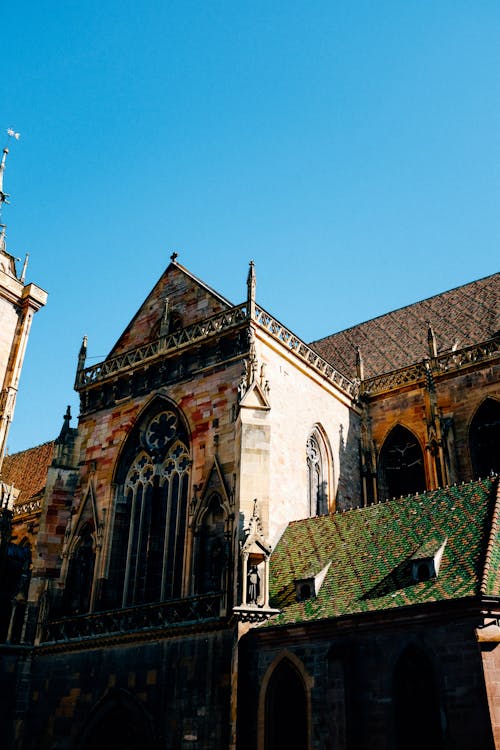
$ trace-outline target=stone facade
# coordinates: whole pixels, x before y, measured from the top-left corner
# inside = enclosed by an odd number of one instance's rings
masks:
[[[498,336],[483,328],[460,348],[438,350],[431,324],[425,330],[424,354],[399,369],[372,370],[365,379],[360,351],[352,371],[340,370],[327,345],[307,345],[257,304],[255,270],[251,263],[245,302],[234,306],[172,258],[171,263],[104,361],[86,368],[86,339],[79,354],[75,385],[81,399],[78,428],[71,428],[69,412],[48,460],[32,449],[32,462],[45,465],[35,507],[25,505],[28,492],[10,462],[6,469],[20,493],[13,525],[14,541],[32,541],[33,560],[28,602],[11,613],[1,685],[13,698],[5,704],[0,731],[15,750],[128,747],[275,750],[279,746],[265,725],[266,690],[284,653],[289,662],[278,681],[292,680],[291,705],[302,693],[293,693],[294,675],[299,673],[307,710],[297,728],[301,748],[396,747],[398,732],[393,723],[392,677],[397,659],[412,645],[443,656],[438,678],[445,700],[451,748],[500,745],[495,712],[487,719],[496,695],[495,649],[478,654],[476,643],[477,612],[438,602],[413,618],[402,608],[355,618],[282,626],[269,582],[275,547],[287,526],[310,517],[335,517],[389,498],[394,487],[410,495],[478,476],[477,437],[498,470],[490,447],[498,432]],[[327,570],[303,571],[304,586],[320,585]],[[412,326],[399,310],[398,325]]]

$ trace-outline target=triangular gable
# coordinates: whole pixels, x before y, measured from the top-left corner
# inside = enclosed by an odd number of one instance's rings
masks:
[[[218,493],[222,500],[223,506],[228,514],[230,511],[230,497],[227,489],[225,480],[217,457],[215,457],[212,467],[202,488],[198,505],[195,511],[195,525],[202,524],[203,517],[207,509],[207,500],[211,497],[213,493]]]
[[[252,408],[254,409],[269,410],[271,407],[264,391],[257,381],[254,381],[250,386],[243,397],[240,402],[240,407]]]
[[[115,356],[156,339],[160,334],[160,329],[167,303],[169,316],[173,314],[179,317],[182,327],[195,323],[232,307],[231,303],[176,262],[172,261],[160,278],[110,352],[108,357]]]
[[[65,550],[70,550],[74,541],[78,536],[83,525],[92,520],[95,532],[99,529],[98,515],[95,491],[92,478],[90,479],[77,512],[72,519],[70,526],[66,533]]]

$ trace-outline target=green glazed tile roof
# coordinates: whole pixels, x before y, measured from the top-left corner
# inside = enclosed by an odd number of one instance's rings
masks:
[[[479,595],[500,596],[500,527],[496,492],[497,478],[490,478],[341,513],[297,521],[289,524],[272,555],[270,579],[270,604],[283,612],[270,620],[268,625],[296,623],[372,611],[380,611],[404,606]],[[412,562],[426,550],[432,555],[446,538],[446,543],[437,578],[415,583],[412,578]],[[295,581],[318,574],[331,561],[330,566],[317,597],[301,602],[296,601]]]

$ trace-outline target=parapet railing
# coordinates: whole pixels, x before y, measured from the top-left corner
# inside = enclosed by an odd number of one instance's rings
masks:
[[[248,318],[248,303],[242,303],[223,312],[167,335],[160,337],[149,343],[135,348],[77,372],[74,389],[79,390],[102,381],[136,365],[145,363],[161,354],[180,349],[238,326]],[[303,361],[350,396],[354,396],[356,392],[356,385],[346,377],[262,308],[256,305],[254,320],[275,339],[292,351]]]
[[[78,371],[76,376],[75,389],[78,390],[126,370],[136,365],[144,363],[158,356],[184,347],[236,327],[247,319],[247,304],[243,303],[208,318],[156,339],[148,344],[134,348],[122,354],[105,360],[95,365]]]
[[[57,619],[46,623],[43,643],[69,642],[129,633],[145,632],[185,625],[191,625],[220,618],[222,594],[218,593],[167,601],[159,603],[142,605],[121,609]]]
[[[256,305],[255,308],[255,321],[275,339],[292,351],[304,362],[310,366],[350,396],[355,396],[357,392],[356,385],[350,380],[342,374],[321,356],[262,308]]]
[[[28,501],[20,504],[14,504],[13,509],[13,516],[16,517],[22,515],[28,515],[40,511],[42,507],[42,503],[41,499]]]
[[[413,365],[376,376],[362,381],[361,388],[362,394],[369,396],[395,389],[424,380],[430,368],[434,377],[472,365],[482,363],[498,355],[500,351],[500,337],[496,336],[486,341],[463,348],[459,350],[443,353],[434,358],[417,363]]]

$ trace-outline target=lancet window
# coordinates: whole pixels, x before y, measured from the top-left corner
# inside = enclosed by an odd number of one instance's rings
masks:
[[[227,566],[228,554],[226,536],[226,517],[221,498],[218,493],[214,493],[210,498],[197,534],[197,562],[195,574],[195,593],[202,594],[221,591],[224,587],[224,579]]]
[[[316,428],[308,439],[306,445],[308,503],[309,515],[313,516],[328,514],[328,466],[326,450],[321,435]]]
[[[92,523],[85,523],[81,529],[70,557],[64,592],[64,611],[68,614],[81,614],[89,611],[92,589],[95,563],[94,540],[94,532]]]
[[[183,569],[190,468],[191,462],[187,433],[178,413],[172,409],[165,409],[149,419],[140,431],[139,435],[126,452],[119,475],[123,482],[117,499],[113,545],[111,579],[119,580],[123,606],[163,600],[180,596],[182,592]]]

